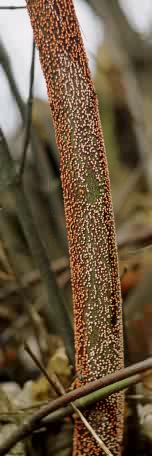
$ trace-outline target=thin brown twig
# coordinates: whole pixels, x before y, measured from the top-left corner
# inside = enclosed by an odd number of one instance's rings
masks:
[[[48,347],[47,338],[47,334],[46,330],[45,325],[39,313],[35,307],[36,306],[31,306],[29,302],[28,304],[28,310],[27,315],[29,315],[29,320],[31,321],[32,325],[31,325],[36,339],[40,355],[44,363],[48,362],[47,361],[49,348]]]
[[[85,417],[80,410],[76,407],[74,403],[72,403],[72,406],[73,408],[76,412],[81,420],[84,424],[88,431],[89,431],[96,441],[101,449],[102,449],[107,456],[113,456],[111,452],[104,443],[103,441],[98,435],[86,419]]]
[[[25,341],[24,343],[24,347],[26,351],[27,352],[38,367],[40,370],[44,375],[48,381],[48,382],[53,388],[57,394],[57,395],[64,394],[65,392],[63,387],[61,388],[62,385],[60,383],[58,379],[58,378],[55,373],[49,374],[48,376],[48,373],[46,369],[45,369],[43,365],[37,357],[33,352],[29,346]]]

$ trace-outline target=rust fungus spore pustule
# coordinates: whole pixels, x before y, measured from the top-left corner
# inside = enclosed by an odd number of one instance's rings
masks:
[[[55,128],[57,144],[60,152],[61,174],[70,256],[74,312],[76,367],[77,372],[82,374],[84,384],[85,383],[123,367],[122,323],[120,289],[114,223],[107,163],[103,138],[99,117],[97,100],[90,73],[72,0],[27,0],[27,6],[31,21],[43,71],[47,84],[48,96]],[[110,397],[85,412],[86,418],[114,455],[120,455],[123,423],[123,398],[121,393]],[[84,427],[83,423],[78,419],[75,426],[74,444],[73,455],[103,455],[102,451]]]

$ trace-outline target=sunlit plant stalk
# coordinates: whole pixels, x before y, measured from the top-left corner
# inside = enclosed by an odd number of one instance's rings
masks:
[[[74,310],[75,348],[76,370],[79,378],[78,383],[84,383],[116,370],[123,366],[123,343],[120,286],[113,214],[108,169],[102,131],[100,124],[97,99],[93,85],[72,0],[27,0],[27,5],[34,33],[36,44],[39,50],[40,59],[47,86],[48,96],[54,123],[57,143],[60,153],[60,162],[67,230],[70,256]],[[123,420],[123,395],[113,395],[87,411],[85,415],[92,426],[114,455],[119,455],[121,451]],[[103,453],[78,419],[75,426],[74,448],[73,455],[97,455]]]

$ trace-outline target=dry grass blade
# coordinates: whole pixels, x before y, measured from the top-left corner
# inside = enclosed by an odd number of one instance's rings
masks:
[[[25,166],[27,153],[28,148],[30,141],[31,132],[32,126],[32,114],[33,94],[34,75],[35,65],[35,43],[33,38],[32,55],[31,65],[30,74],[30,81],[29,94],[27,106],[27,115],[26,124],[25,139],[23,148],[23,152],[21,164],[20,168],[19,177],[21,179],[24,173]]]
[[[92,427],[88,422],[80,410],[72,403],[72,406],[73,408],[76,412],[87,429],[91,434],[94,438],[100,447],[105,453],[108,456],[113,456],[111,452],[104,443],[101,439],[101,437],[99,437]]]

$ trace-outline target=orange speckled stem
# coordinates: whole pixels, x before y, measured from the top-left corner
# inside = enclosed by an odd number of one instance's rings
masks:
[[[27,6],[31,21],[43,71],[47,84],[48,96],[55,128],[57,144],[60,152],[61,168],[61,173],[70,256],[74,310],[75,332],[76,369],[82,375],[82,384],[123,367],[123,343],[120,286],[113,214],[108,169],[103,137],[99,117],[97,99],[93,85],[72,0],[27,0]],[[123,397],[120,393],[106,399],[89,410],[85,414],[90,423],[114,455],[120,455],[123,429]],[[103,455],[102,451],[84,427],[83,423],[78,419],[75,426],[74,445],[73,452],[74,456],[93,455]]]

